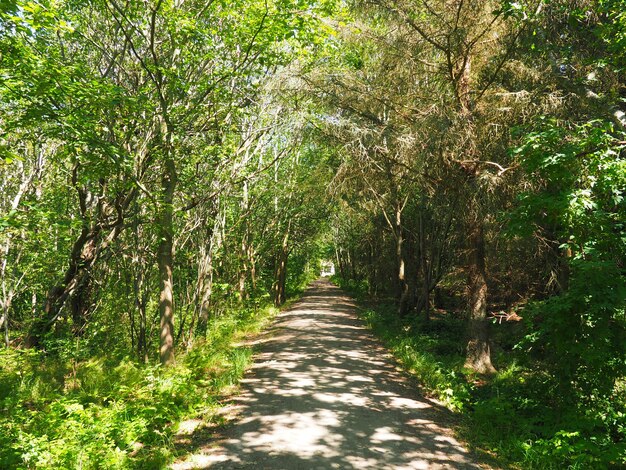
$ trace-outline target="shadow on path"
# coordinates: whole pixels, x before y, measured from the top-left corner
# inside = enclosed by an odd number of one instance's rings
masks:
[[[267,469],[412,469],[442,468],[471,469],[478,468],[466,450],[452,437],[449,429],[441,423],[445,420],[445,411],[423,398],[402,374],[397,372],[385,350],[379,345],[356,317],[354,303],[338,289],[325,280],[314,282],[300,302],[280,315],[259,349],[254,366],[243,381],[241,395],[233,398],[238,414],[236,421],[226,428],[218,440],[198,447],[194,453],[171,467],[176,470],[195,468],[228,469],[244,468]]]

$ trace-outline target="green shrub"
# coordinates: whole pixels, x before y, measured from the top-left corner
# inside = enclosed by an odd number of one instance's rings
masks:
[[[339,275],[333,275],[330,279],[334,284],[347,291],[352,295],[358,298],[358,299],[362,299],[367,296],[368,290],[369,289],[367,279],[359,280],[347,278],[344,278]]]
[[[616,380],[626,374],[626,320],[623,315],[626,302],[626,286],[623,279],[614,263],[584,261],[572,263],[570,286],[566,293],[535,304],[527,310],[527,317],[531,323],[532,332],[521,345],[527,350],[534,348],[559,385],[559,396],[570,401],[584,400],[591,401],[611,394]]]
[[[199,340],[188,353],[179,353],[177,365],[167,369],[151,365],[140,365],[125,357],[91,357],[75,343],[65,345],[71,353],[58,342],[56,351],[63,351],[62,355],[35,351],[5,350],[0,352],[0,468],[102,468],[111,469],[134,468],[163,468],[173,457],[172,437],[178,421],[186,417],[209,413],[223,388],[238,383],[252,356],[249,348],[236,345],[241,336],[260,329],[277,310],[269,307],[255,309],[244,309],[215,319],[205,339]]]
[[[584,395],[582,387],[569,388],[570,392],[579,394],[565,398],[560,395],[563,385],[555,368],[546,366],[545,361],[529,361],[526,352],[520,348],[502,355],[498,373],[491,378],[477,377],[464,370],[464,322],[452,315],[439,316],[428,322],[414,318],[399,318],[392,305],[381,304],[361,311],[361,316],[401,363],[403,367],[418,379],[425,393],[438,399],[452,410],[461,414],[460,436],[473,447],[487,451],[501,466],[512,464],[527,468],[608,468],[626,465],[626,384],[618,380],[613,390],[602,395]],[[601,378],[615,384],[615,376]],[[584,357],[583,361],[596,360]],[[600,390],[595,384],[593,390]]]

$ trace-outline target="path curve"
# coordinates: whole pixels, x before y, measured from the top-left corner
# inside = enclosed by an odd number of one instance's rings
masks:
[[[241,394],[233,399],[239,412],[236,421],[225,430],[222,438],[175,465],[176,470],[195,468],[228,469],[246,468],[263,469],[478,469],[470,455],[452,436],[451,430],[443,424],[445,411],[419,394],[407,378],[397,371],[389,355],[357,318],[353,301],[326,280],[318,280],[311,285],[301,300],[290,309],[281,313],[259,349],[254,365],[243,381]]]

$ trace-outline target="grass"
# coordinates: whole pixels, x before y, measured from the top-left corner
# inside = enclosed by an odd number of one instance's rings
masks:
[[[581,469],[626,468],[626,396],[624,384],[619,384],[612,398],[604,401],[598,399],[588,404],[572,399],[567,407],[562,404],[569,401],[558,396],[555,380],[545,369],[540,362],[514,347],[523,335],[523,331],[510,325],[493,325],[496,347],[493,354],[498,373],[491,377],[479,376],[464,368],[465,321],[452,313],[437,313],[429,323],[415,316],[399,318],[392,303],[379,302],[374,304],[366,300],[366,286],[354,284],[343,286],[360,300],[362,317],[407,371],[418,379],[425,394],[440,401],[459,416],[458,436],[475,452],[496,466],[504,468],[547,469]]]
[[[152,365],[140,365],[126,357],[93,357],[79,361],[52,356],[33,350],[3,350],[0,354],[0,468],[23,468],[86,469],[163,468],[175,457],[173,439],[179,421],[199,416],[209,421],[215,417],[220,405],[217,398],[229,387],[238,383],[250,362],[252,351],[241,340],[260,331],[276,313],[277,309],[267,306],[252,310],[244,309],[215,319],[205,339],[196,342],[190,351],[178,355],[176,365],[166,369]]]

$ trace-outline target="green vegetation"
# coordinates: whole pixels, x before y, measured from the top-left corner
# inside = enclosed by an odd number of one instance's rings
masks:
[[[554,370],[556,362],[530,360],[523,346],[527,341],[518,325],[494,324],[495,344],[499,344],[494,361],[500,371],[490,377],[481,376],[464,367],[464,349],[465,321],[463,316],[450,312],[439,312],[428,323],[422,318],[399,318],[392,303],[372,303],[367,300],[366,288],[335,278],[335,282],[359,298],[362,304],[361,315],[376,335],[382,340],[405,369],[417,378],[425,394],[436,399],[461,416],[458,428],[459,436],[473,449],[498,465],[525,468],[557,469],[564,468],[610,468],[622,466],[626,461],[626,382],[617,382],[609,398],[587,396],[584,400],[572,390],[562,395],[562,372]],[[565,361],[560,368],[568,370],[570,366]],[[548,371],[551,363],[554,374]]]
[[[60,354],[47,355],[35,350],[3,350],[0,357],[0,444],[3,450],[0,454],[0,467],[7,468],[162,468],[176,455],[175,436],[178,421],[185,418],[201,418],[206,423],[218,421],[219,399],[229,386],[237,384],[250,360],[252,349],[239,343],[265,326],[277,310],[268,305],[226,313],[214,321],[206,337],[198,341],[189,352],[179,355],[176,365],[166,368],[156,365],[139,365],[130,358],[121,358],[92,351],[88,342],[76,340],[52,345]]]
[[[626,0],[129,0],[0,0],[0,329],[5,349],[0,357],[0,467],[159,466],[173,458],[172,435],[179,418],[212,409],[223,385],[235,382],[247,355],[230,344],[266,314],[268,305],[281,306],[319,270],[320,262],[333,260],[342,284],[389,306],[366,317],[429,391],[468,419],[468,441],[522,467],[595,468],[625,465],[626,271]]]
[[[325,228],[324,189],[333,168],[328,157],[304,129],[309,110],[301,108],[275,89],[290,65],[316,53],[329,31],[318,19],[333,12],[333,4],[312,2],[308,11],[300,1],[158,1],[152,2],[12,0],[0,2],[0,329],[5,350],[0,357],[0,468],[161,468],[173,459],[176,427],[181,418],[198,415],[210,423],[226,386],[236,383],[249,360],[250,350],[233,344],[265,324],[273,305],[278,308],[305,286],[320,255],[319,239]],[[289,113],[289,123],[278,119]]]
[[[342,110],[342,123],[333,132],[346,154],[333,188],[341,203],[333,233],[340,285],[359,293],[375,306],[363,315],[427,391],[464,417],[463,437],[474,447],[493,454],[501,462],[527,468],[612,468],[626,465],[626,349],[626,124],[624,58],[624,1],[420,2],[383,0],[358,3],[356,16],[367,35],[344,33],[351,60],[344,56],[333,65],[341,70],[342,80],[332,80],[334,95],[324,101]]]

